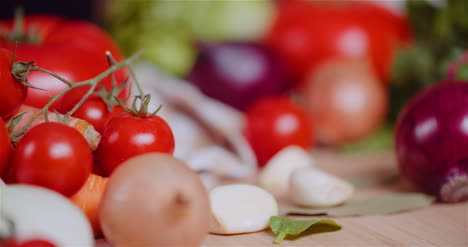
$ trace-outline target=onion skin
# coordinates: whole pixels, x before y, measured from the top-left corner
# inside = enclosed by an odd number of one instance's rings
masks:
[[[405,107],[399,117],[396,128],[395,145],[398,163],[401,171],[410,181],[422,188],[425,192],[436,195],[443,201],[450,202],[468,200],[468,178],[467,174],[468,168],[468,84],[460,82],[442,82],[434,85],[415,96]]]
[[[221,101],[238,109],[243,110],[255,101],[264,96],[278,95],[288,90],[291,86],[292,82],[290,74],[282,60],[271,50],[265,46],[259,44],[247,42],[229,42],[231,43],[211,44],[200,44],[200,53],[190,74],[187,79],[195,84],[206,95]]]
[[[331,146],[337,146],[365,138],[382,125],[385,119],[388,106],[388,96],[384,85],[379,81],[377,76],[371,69],[369,62],[365,59],[334,58],[326,61],[316,68],[311,70],[307,78],[303,82],[301,86],[301,93],[304,99],[304,105],[314,123],[315,134],[318,143]]]
[[[199,176],[184,163],[168,154],[158,153],[148,153],[133,157],[123,163],[111,175],[101,203],[99,217],[104,235],[109,242],[115,247],[132,246],[199,246],[208,232],[210,212],[210,204],[207,191],[200,180]]]

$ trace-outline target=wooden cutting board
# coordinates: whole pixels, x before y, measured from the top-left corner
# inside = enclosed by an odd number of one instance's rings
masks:
[[[445,246],[468,246],[468,202],[455,204],[445,204],[437,203],[427,208],[390,215],[380,216],[352,217],[327,217],[342,225],[343,229],[337,232],[315,234],[301,237],[293,240],[289,238],[276,246]],[[314,152],[317,166],[333,174],[360,181],[362,186],[358,188],[355,197],[357,198],[385,192],[401,192],[418,191],[410,183],[403,178],[394,177],[399,174],[393,152],[352,155],[343,155],[323,150]],[[269,229],[261,232],[229,236],[215,235],[208,235],[202,246],[273,246],[274,236]],[[317,219],[321,217],[294,216],[290,218],[305,219]]]

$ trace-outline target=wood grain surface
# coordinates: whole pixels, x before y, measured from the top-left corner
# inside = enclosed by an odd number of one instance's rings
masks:
[[[468,202],[455,204],[448,204],[436,203],[427,208],[385,216],[345,217],[327,217],[342,225],[343,229],[337,232],[313,234],[294,239],[288,238],[278,246],[445,246],[468,246]],[[314,156],[317,166],[336,175],[359,181],[361,185],[357,190],[355,198],[360,198],[375,194],[386,192],[401,192],[418,191],[410,183],[403,178],[397,176],[398,169],[392,152],[388,152],[354,155],[341,155],[328,151],[315,151]],[[229,236],[215,235],[208,235],[202,246],[273,246],[274,236],[269,229],[261,232]],[[290,218],[303,219],[317,219],[322,217],[292,216]]]

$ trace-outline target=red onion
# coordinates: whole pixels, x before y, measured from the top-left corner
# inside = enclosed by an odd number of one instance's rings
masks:
[[[211,97],[219,100],[238,109],[243,110],[248,106],[261,97],[280,94],[286,91],[291,85],[290,75],[283,63],[273,51],[262,45],[254,43],[238,42],[231,42],[229,43],[200,45],[200,52],[192,71],[188,78],[192,82],[201,89],[202,92]]]
[[[429,193],[438,195],[441,200],[447,202],[456,202],[468,199],[468,84],[460,82],[441,82],[423,91],[411,100],[400,115],[396,128],[396,153],[401,172],[411,181]]]

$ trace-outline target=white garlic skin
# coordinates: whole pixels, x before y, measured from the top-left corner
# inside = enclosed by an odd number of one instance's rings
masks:
[[[294,203],[301,206],[310,207],[332,207],[343,203],[352,197],[354,190],[353,186],[349,183],[337,177],[315,168],[307,167],[303,167],[295,170],[291,175],[289,182],[289,199]]]

